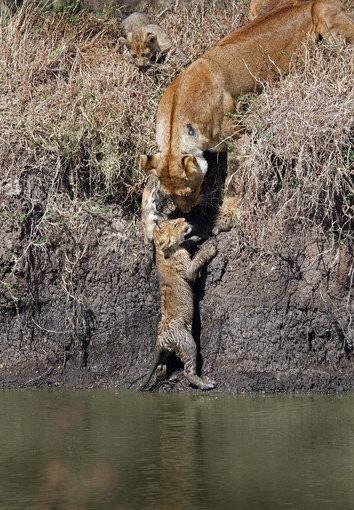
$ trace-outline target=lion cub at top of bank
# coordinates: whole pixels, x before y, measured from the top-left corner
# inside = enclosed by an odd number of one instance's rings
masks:
[[[191,284],[195,281],[201,268],[217,254],[217,249],[215,245],[210,243],[203,244],[193,259],[183,245],[192,229],[182,217],[174,220],[166,220],[159,223],[154,230],[154,240],[156,248],[156,263],[158,270],[160,282],[161,308],[161,316],[158,328],[155,362],[146,380],[140,388],[145,388],[156,370],[157,377],[163,377],[166,373],[166,358],[172,351],[180,358],[184,365],[184,375],[193,386],[204,390],[214,388],[215,382],[207,377],[199,377],[196,372],[197,356],[197,348],[192,335],[192,326],[194,310],[194,303],[193,292]]]
[[[146,14],[135,12],[122,21],[122,25],[126,36],[119,39],[125,44],[130,54],[139,68],[145,68],[154,63],[157,59],[166,55],[172,47],[173,43],[164,30]]]

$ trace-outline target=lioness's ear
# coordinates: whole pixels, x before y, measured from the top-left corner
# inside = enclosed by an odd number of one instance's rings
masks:
[[[157,167],[159,159],[159,154],[154,154],[156,155],[141,155],[140,158],[140,168],[146,172],[144,173],[151,174],[158,176],[159,174],[157,170]]]
[[[128,42],[126,38],[124,37],[119,37],[118,42],[119,42],[125,45],[128,45]]]

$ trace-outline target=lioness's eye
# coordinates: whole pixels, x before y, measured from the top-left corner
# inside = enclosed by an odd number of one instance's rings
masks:
[[[191,124],[187,124],[188,135],[190,136],[194,136],[196,135],[196,131]]]

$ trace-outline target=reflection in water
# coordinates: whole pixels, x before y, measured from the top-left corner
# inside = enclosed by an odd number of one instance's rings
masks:
[[[348,510],[354,507],[354,397],[239,397],[212,395],[170,396],[97,391],[77,392],[9,391],[0,393],[0,510],[235,510],[281,509],[332,510]]]

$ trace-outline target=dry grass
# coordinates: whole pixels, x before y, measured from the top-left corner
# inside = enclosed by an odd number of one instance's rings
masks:
[[[139,172],[138,161],[140,154],[154,150],[154,118],[159,99],[167,84],[180,72],[183,59],[179,53],[172,55],[164,65],[143,74],[130,62],[119,45],[120,25],[118,19],[83,12],[39,13],[28,3],[0,28],[0,119],[2,128],[0,147],[1,182],[24,182],[30,175],[35,177],[42,217],[46,214],[45,208],[64,217],[82,209],[82,203],[91,208],[114,202],[126,205],[130,211],[137,211],[144,176]],[[244,230],[256,237],[263,222],[271,217],[280,228],[287,217],[307,218],[320,224],[338,235],[350,236],[353,188],[350,172],[353,155],[349,139],[352,122],[353,96],[350,50],[335,46],[309,50],[305,63],[295,64],[290,75],[276,85],[265,86],[265,92],[252,102],[251,109],[241,118],[250,132],[250,143],[246,148],[246,202],[253,205],[243,218]],[[245,22],[248,2],[213,2],[199,0],[187,8],[183,5],[161,14],[159,20],[183,54],[191,61],[235,27]],[[29,215],[35,206],[33,188],[23,187],[21,214]]]
[[[181,69],[180,59],[173,54],[163,67],[143,74],[127,59],[117,41],[120,34],[119,20],[99,17],[92,13],[37,13],[27,4],[0,31],[1,111],[2,136],[0,141],[1,165],[7,173],[21,174],[25,169],[43,170],[43,178],[48,181],[54,178],[60,185],[58,189],[69,192],[74,198],[91,197],[97,194],[104,197],[116,197],[121,201],[127,198],[131,202],[140,188],[143,176],[138,171],[138,155],[154,149],[154,117],[160,96],[167,84]],[[160,20],[183,53],[191,60],[242,20],[242,10],[231,3],[225,11],[204,1],[194,3],[191,9],[182,8],[175,12],[166,13]]]
[[[3,17],[0,29],[0,120],[1,124],[0,149],[0,217],[2,229],[6,232],[6,244],[0,247],[0,293],[4,299],[0,306],[15,306],[18,313],[22,294],[32,297],[32,262],[52,261],[62,275],[63,291],[72,312],[70,324],[81,299],[75,295],[74,277],[88,250],[88,245],[98,239],[97,223],[113,224],[119,217],[120,205],[131,214],[139,213],[140,197],[144,176],[139,172],[138,161],[140,154],[155,150],[154,118],[160,96],[168,83],[181,69],[181,62],[186,58],[192,60],[244,19],[244,4],[240,2],[226,2],[227,8],[201,0],[189,8],[182,7],[161,15],[160,21],[185,56],[173,53],[164,66],[142,73],[130,62],[117,42],[121,34],[119,20],[99,13],[75,12],[38,12],[29,1],[10,19]],[[20,274],[27,275],[28,290],[19,290]]]
[[[354,213],[354,152],[352,143],[354,112],[353,61],[352,48],[336,44],[322,43],[320,47],[307,46],[305,59],[294,63],[289,75],[276,84],[265,85],[265,90],[260,96],[252,98],[249,110],[242,119],[250,132],[246,147],[245,173],[246,193],[244,204],[251,204],[243,218],[243,227],[249,236],[260,239],[265,224],[272,230],[281,230],[288,222],[299,221],[307,228],[311,224],[316,224],[335,241],[353,241]]]

